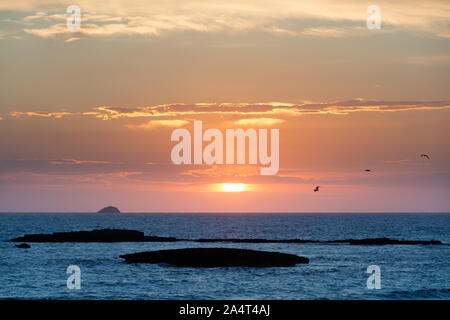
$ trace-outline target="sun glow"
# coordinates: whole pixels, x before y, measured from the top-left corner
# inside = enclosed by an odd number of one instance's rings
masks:
[[[245,185],[245,184],[228,183],[224,183],[223,182],[222,187],[225,192],[240,192],[244,191]]]

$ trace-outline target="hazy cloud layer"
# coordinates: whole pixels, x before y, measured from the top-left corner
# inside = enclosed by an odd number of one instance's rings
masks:
[[[150,165],[143,163],[129,163],[125,164],[100,161],[80,161],[80,165],[75,165],[66,159],[56,160],[24,160],[6,160],[0,161],[0,185],[14,186],[28,188],[39,186],[43,188],[65,188],[69,189],[87,187],[93,188],[100,187],[143,189],[155,190],[188,191],[198,188],[204,191],[214,192],[215,185],[224,181],[246,183],[250,187],[249,191],[265,191],[280,192],[288,190],[292,192],[311,192],[311,187],[318,184],[329,189],[339,185],[343,186],[364,187],[402,186],[406,187],[428,183],[448,189],[448,179],[450,172],[443,172],[430,169],[419,171],[413,168],[400,171],[393,171],[381,170],[375,174],[368,174],[359,170],[321,171],[313,170],[306,168],[281,168],[279,174],[274,176],[260,176],[259,167],[254,165],[240,165],[230,166],[226,165],[200,166],[188,165],[178,166],[168,163],[157,163]],[[190,189],[185,189],[185,185],[190,185]],[[57,160],[62,162],[55,167]]]
[[[71,40],[86,36],[135,35],[146,35],[159,36],[167,32],[188,30],[202,32],[253,30],[293,36],[300,35],[327,37],[344,37],[367,31],[365,24],[367,17],[367,3],[355,0],[336,1],[324,0],[309,0],[305,1],[287,0],[249,0],[245,1],[231,0],[164,1],[130,0],[105,1],[95,0],[80,0],[76,2],[83,14],[81,30],[70,30],[65,26],[66,8],[74,3],[67,1],[44,0],[40,1],[32,0],[16,1],[8,0],[0,2],[0,10],[33,12],[20,20],[10,21],[26,26],[25,32],[44,38]],[[450,37],[450,29],[448,23],[450,15],[450,2],[435,0],[428,1],[410,0],[412,1],[383,1],[376,4],[381,7],[383,31],[390,30],[421,32],[437,37]],[[291,21],[306,21],[309,23],[298,26]],[[348,25],[342,26],[342,21]]]

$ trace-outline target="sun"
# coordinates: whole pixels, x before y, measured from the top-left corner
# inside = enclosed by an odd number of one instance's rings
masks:
[[[240,192],[244,191],[245,187],[245,184],[239,183],[223,183],[222,185],[223,191],[228,192]]]

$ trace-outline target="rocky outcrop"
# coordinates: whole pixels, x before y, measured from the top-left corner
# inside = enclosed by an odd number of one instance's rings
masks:
[[[243,249],[221,248],[188,248],[184,249],[165,250],[144,252],[123,255],[119,256],[124,259],[126,263],[165,263],[176,266],[189,267],[203,267],[207,268],[218,267],[289,267],[298,264],[306,264],[310,262],[308,258],[290,254],[275,252],[260,251]]]
[[[177,239],[169,237],[165,237],[145,236],[143,232],[132,230],[110,229],[97,229],[99,230],[86,231],[64,232],[60,232],[49,234],[30,234],[9,240],[15,242],[168,242],[177,241]]]
[[[20,243],[22,244],[15,245],[15,247],[20,248],[27,249],[32,247],[28,244],[26,243]]]
[[[120,213],[119,209],[116,207],[110,206],[106,206],[108,207],[105,207],[97,212],[98,213]]]
[[[213,239],[198,239],[194,241],[199,242],[216,242],[247,243],[301,243],[299,244],[307,243],[330,244],[342,244],[365,245],[440,245],[444,244],[440,241],[434,240],[401,240],[386,238],[374,238],[354,239],[332,240],[323,241],[317,240],[293,239],[261,239],[255,238],[241,239],[237,238],[221,239],[211,238]]]
[[[342,239],[344,240],[327,240],[323,241],[319,240],[289,239],[272,239],[250,238],[226,238],[180,239],[172,237],[145,236],[143,232],[132,230],[110,229],[99,229],[90,231],[60,232],[49,234],[29,234],[9,240],[15,242],[167,242],[184,241],[206,243],[292,243],[305,244],[309,243],[322,244],[340,244],[363,245],[444,245],[441,241],[433,240],[401,240],[386,238]]]

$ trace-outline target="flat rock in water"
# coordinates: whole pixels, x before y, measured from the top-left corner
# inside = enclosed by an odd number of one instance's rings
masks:
[[[191,267],[233,267],[237,266],[248,267],[289,267],[298,264],[306,264],[310,262],[308,258],[290,254],[275,252],[260,251],[243,249],[221,248],[188,248],[184,249],[163,250],[155,251],[143,252],[121,255],[120,257],[124,259],[126,263],[165,263],[176,266]]]
[[[26,243],[20,243],[22,244],[15,245],[15,247],[20,248],[27,249],[32,247],[28,244]]]
[[[60,232],[49,234],[29,234],[9,240],[13,242],[167,242],[176,241],[176,238],[167,237],[145,236],[143,232],[134,230],[114,229],[96,229],[98,230],[86,231],[64,232]]]
[[[441,241],[435,240],[401,240],[386,238],[347,239],[339,240],[329,240],[325,241],[315,240],[291,239],[243,239],[233,238],[221,239],[217,238],[205,239],[180,239],[173,237],[145,236],[143,232],[134,230],[112,229],[96,229],[98,230],[84,231],[60,232],[49,234],[27,234],[23,236],[9,240],[13,242],[164,242],[187,241],[207,243],[298,243],[303,244],[307,243],[320,244],[340,244],[363,245],[445,245]]]

